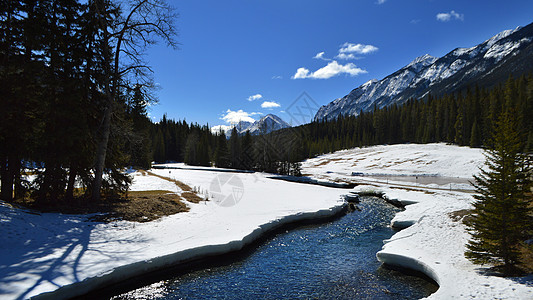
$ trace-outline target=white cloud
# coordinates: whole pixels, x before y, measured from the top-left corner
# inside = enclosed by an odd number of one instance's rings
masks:
[[[279,75],[275,75],[277,76],[272,76],[271,80],[272,79],[283,79],[283,77]]]
[[[222,116],[220,119],[230,124],[236,124],[241,121],[253,122],[256,120],[252,118],[252,116],[256,115],[260,115],[263,113],[255,112],[249,113],[242,110],[234,111],[228,109]]]
[[[360,57],[356,57],[353,53],[340,53],[334,58],[345,60],[357,59]]]
[[[313,58],[314,59],[319,59],[327,61],[331,61],[331,59],[324,57],[325,53],[326,52],[320,52],[316,54]]]
[[[378,0],[377,3],[378,4],[380,5],[386,2],[386,0]]]
[[[292,78],[293,79],[298,79],[307,78],[308,75],[310,71],[308,69],[301,67],[302,68],[298,68],[296,73],[295,74]]]
[[[211,127],[211,131],[213,134],[217,134],[220,133],[221,130],[225,133],[232,129],[233,127],[234,126],[226,125],[218,125]]]
[[[447,22],[453,19],[455,20],[459,20],[464,21],[464,14],[460,14],[452,10],[451,12],[447,13],[439,13],[436,15],[436,19],[439,21],[443,22]]]
[[[319,69],[314,72],[302,67],[297,69],[297,71],[291,79],[302,79],[306,78],[319,79],[328,79],[332,77],[337,76],[341,74],[348,74],[351,76],[358,76],[356,75],[367,73],[367,71],[357,67],[355,64],[351,63],[344,65],[340,64],[336,61],[332,61],[325,66]]]
[[[363,54],[368,54],[374,52],[378,50],[378,48],[372,45],[356,44],[345,42],[339,50],[339,54],[345,53],[344,54],[350,53]]]
[[[264,101],[261,105],[262,108],[273,108],[280,107],[282,106],[278,103],[273,101]]]
[[[410,21],[410,24],[417,24],[422,20],[418,19],[414,19]]]
[[[250,96],[246,99],[249,101],[252,101],[260,99],[263,97],[261,94],[256,94],[254,95]]]

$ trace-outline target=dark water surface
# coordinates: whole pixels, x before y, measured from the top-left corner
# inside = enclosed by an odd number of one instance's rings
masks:
[[[381,249],[383,240],[391,237],[394,232],[388,226],[397,209],[376,198],[364,197],[358,206],[362,211],[356,211],[327,224],[300,227],[275,236],[260,246],[250,255],[239,261],[226,266],[214,267],[167,279],[114,297],[114,299],[278,299],[286,298],[317,299],[415,299],[425,297],[436,291],[435,285],[417,277],[404,275],[396,271],[385,268],[376,260],[375,253]]]

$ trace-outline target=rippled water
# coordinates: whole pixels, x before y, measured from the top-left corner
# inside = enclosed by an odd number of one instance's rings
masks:
[[[347,215],[331,223],[300,227],[275,236],[259,247],[250,255],[239,261],[226,266],[214,267],[157,282],[115,297],[114,299],[243,299],[317,298],[323,299],[414,299],[427,296],[436,290],[436,286],[420,278],[406,275],[381,267],[374,254],[381,249],[383,240],[389,238],[394,233],[388,226],[397,209],[376,198],[364,198],[358,206],[361,210]]]

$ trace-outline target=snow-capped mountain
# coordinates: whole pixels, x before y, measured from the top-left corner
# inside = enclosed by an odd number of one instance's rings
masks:
[[[285,128],[292,127],[278,116],[271,114],[269,114],[256,121],[245,129],[239,131],[240,134],[244,134],[246,131],[250,131],[251,135],[266,134],[278,130]]]
[[[255,123],[253,122],[243,121],[239,121],[235,126],[235,127],[238,133],[243,133],[250,127]],[[231,131],[228,133],[231,134]]]
[[[269,114],[254,122],[241,121],[234,125],[219,125],[212,128],[212,133],[217,133],[221,130],[223,130],[228,138],[230,137],[233,129],[235,127],[239,135],[245,134],[247,130],[253,135],[266,134],[281,129],[291,127],[291,125],[286,122],[279,117],[273,114]]]
[[[369,111],[375,107],[380,108],[396,103],[402,104],[411,98],[423,98],[429,94],[440,95],[457,91],[468,86],[478,85],[488,87],[503,81],[512,73],[516,75],[529,71],[533,71],[533,23],[524,27],[519,27],[513,30],[506,30],[478,45],[470,48],[457,48],[439,59],[428,55],[420,56],[404,67],[381,80],[371,80],[354,89],[347,95],[321,107],[315,116],[315,120],[333,119],[341,115],[357,115],[362,111]]]

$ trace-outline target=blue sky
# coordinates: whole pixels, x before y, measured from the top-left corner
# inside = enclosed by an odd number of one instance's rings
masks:
[[[239,119],[256,119],[271,112],[289,121],[285,110],[305,92],[319,105],[325,105],[371,79],[381,79],[407,64],[415,58],[425,54],[439,57],[458,47],[471,47],[504,30],[533,23],[533,0],[488,1],[474,0],[451,1],[435,0],[334,0],[327,1],[299,0],[230,0],[226,1],[182,0],[172,2],[180,16],[177,20],[179,51],[158,44],[150,49],[146,58],[155,71],[154,78],[161,88],[156,92],[160,102],[150,108],[150,116],[157,122],[165,112],[169,118],[211,125],[226,125]]]

